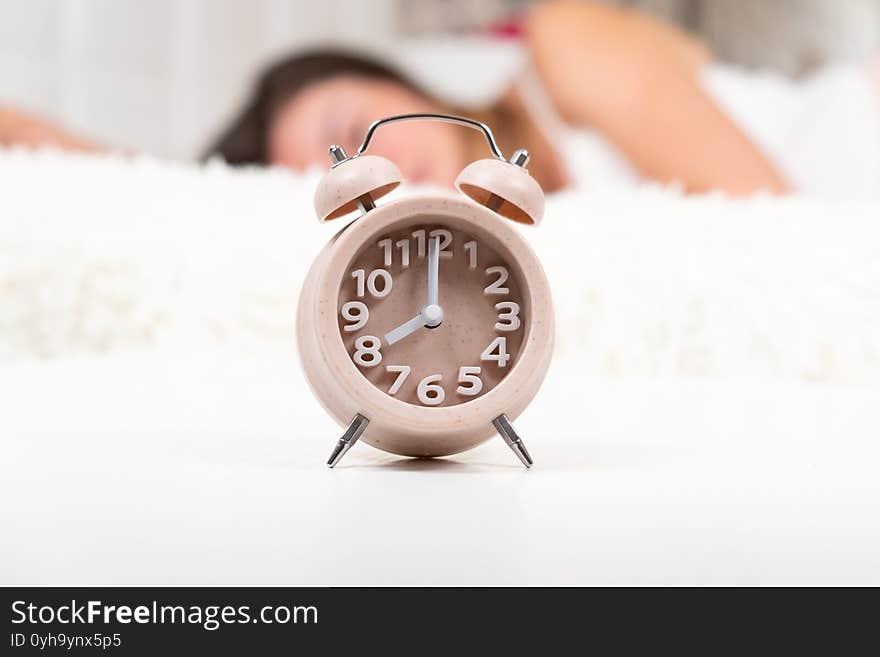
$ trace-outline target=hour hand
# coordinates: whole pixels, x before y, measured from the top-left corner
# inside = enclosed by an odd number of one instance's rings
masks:
[[[443,320],[443,312],[439,305],[426,305],[419,314],[385,334],[385,341],[390,346],[403,339],[423,327],[430,328],[434,328],[440,325]]]
[[[409,320],[385,334],[385,340],[388,345],[392,345],[401,340],[425,326],[425,320],[421,311],[418,315]]]

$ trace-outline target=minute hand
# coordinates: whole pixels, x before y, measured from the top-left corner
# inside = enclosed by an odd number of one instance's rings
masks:
[[[428,253],[427,266],[428,270],[427,279],[427,305],[439,306],[439,265],[440,255],[439,251],[440,235],[429,240],[428,247]]]

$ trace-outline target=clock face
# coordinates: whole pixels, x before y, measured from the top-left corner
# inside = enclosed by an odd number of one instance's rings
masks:
[[[473,400],[493,389],[511,371],[520,353],[528,323],[528,312],[519,279],[519,271],[489,234],[482,236],[451,228],[440,222],[412,224],[379,235],[365,243],[344,274],[337,305],[339,331],[349,356],[367,380],[389,396],[422,407],[452,406]]]

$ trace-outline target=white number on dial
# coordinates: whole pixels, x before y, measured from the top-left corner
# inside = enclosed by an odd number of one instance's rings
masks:
[[[354,361],[359,365],[366,367],[373,367],[379,364],[382,359],[382,355],[380,351],[381,341],[377,337],[369,335],[365,335],[357,338],[355,342],[355,346],[356,350],[353,356]]]
[[[404,365],[386,365],[386,371],[390,373],[397,373],[398,375],[388,391],[389,395],[394,395],[399,391],[411,372],[410,366]]]
[[[385,267],[390,267],[392,264],[392,241],[389,237],[378,241],[378,248],[383,249],[383,263]]]
[[[445,391],[439,383],[442,379],[442,374],[434,374],[423,378],[419,383],[417,389],[417,395],[420,402],[425,405],[430,406],[434,406],[442,404],[445,398]]]
[[[429,234],[430,238],[440,237],[439,252],[440,257],[450,258],[454,255],[451,250],[446,250],[451,246],[453,239],[451,231],[444,229],[434,229]]]
[[[388,271],[380,268],[374,270],[367,276],[364,269],[360,269],[352,271],[351,275],[356,281],[356,293],[358,297],[363,298],[367,290],[373,296],[377,298],[383,298],[391,292],[393,283],[392,277]],[[379,279],[382,279],[381,290],[377,284]]]
[[[494,307],[499,313],[499,320],[495,325],[495,329],[499,331],[516,331],[521,325],[521,321],[519,317],[520,307],[516,302],[510,301],[497,302]]]
[[[352,264],[349,270],[355,289],[348,288],[349,298],[340,300],[339,325],[353,362],[374,382],[391,396],[426,407],[444,406],[447,394],[457,403],[467,402],[489,390],[507,373],[506,368],[514,361],[511,352],[519,350],[524,322],[522,300],[515,301],[517,286],[508,264],[486,244],[471,236],[443,227],[422,224],[403,231],[377,235],[370,245],[372,252],[357,264]],[[485,326],[478,332],[490,340],[477,359],[475,352],[469,360],[475,365],[455,366],[427,376],[416,366],[389,363],[411,362],[405,354],[416,354],[420,347],[416,339],[404,343],[414,351],[392,347],[380,336],[364,335],[376,321],[378,301],[392,295],[409,294],[410,282],[405,277],[425,277],[419,266],[435,246],[446,264],[440,264],[440,288],[449,279],[467,276],[471,294],[482,290],[485,296],[482,303],[494,307],[494,316],[488,307],[479,311],[490,313]],[[414,329],[405,335],[422,331],[421,321],[406,320],[406,327]],[[415,281],[419,290],[418,301],[422,301],[424,280]],[[469,330],[467,317],[463,317],[462,331]],[[419,268],[420,272],[410,272],[411,264]],[[453,258],[455,251],[464,252]],[[500,264],[486,267],[493,261]]]
[[[502,287],[509,277],[509,273],[506,267],[502,266],[495,266],[485,269],[485,274],[488,276],[497,275],[497,279],[491,283],[484,289],[484,293],[488,295],[496,295],[507,294],[510,290],[506,287]]]
[[[396,242],[396,246],[400,249],[401,253],[401,264],[403,268],[408,268],[410,263],[410,242],[407,238]]]
[[[493,339],[482,353],[481,358],[482,361],[496,361],[499,367],[505,367],[511,355],[507,351],[506,337],[501,336]]]
[[[466,385],[460,385],[456,388],[456,392],[462,395],[469,396],[474,396],[478,394],[482,391],[483,385],[482,381],[479,376],[482,368],[474,366],[462,366],[459,370],[458,380],[459,384],[468,384]]]
[[[363,302],[357,301],[352,301],[344,304],[341,309],[340,313],[345,320],[353,323],[344,325],[343,329],[348,332],[356,331],[362,328],[367,322],[369,318],[369,312],[368,308]]]
[[[420,229],[413,232],[412,235],[416,242],[416,253],[418,257],[425,257],[426,249],[426,233],[425,229]]]
[[[463,247],[468,257],[468,267],[472,270],[477,268],[477,242],[473,240],[464,243]]]

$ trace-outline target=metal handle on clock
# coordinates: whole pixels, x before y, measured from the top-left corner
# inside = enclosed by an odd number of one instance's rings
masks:
[[[431,120],[464,126],[481,132],[484,136],[494,157],[501,160],[505,160],[490,128],[485,124],[479,121],[465,117],[438,113],[411,113],[387,117],[374,121],[368,128],[363,141],[354,157],[361,155],[367,150],[375,132],[381,126],[398,122],[414,120]]]

